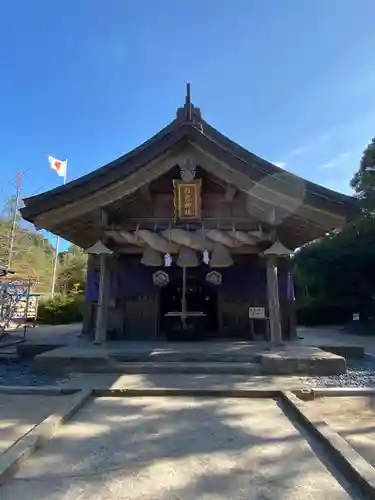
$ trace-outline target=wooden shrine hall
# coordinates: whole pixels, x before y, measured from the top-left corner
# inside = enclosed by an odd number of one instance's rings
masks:
[[[26,199],[21,215],[40,229],[46,229],[83,248],[89,253],[83,330],[97,344],[109,340],[205,340],[209,339],[290,340],[296,338],[293,284],[290,269],[290,255],[295,249],[335,228],[340,228],[357,214],[358,208],[354,199],[302,179],[249,152],[222,134],[203,119],[200,110],[191,103],[189,83],[184,106],[178,109],[175,119],[153,137],[120,158],[78,179],[50,191]]]

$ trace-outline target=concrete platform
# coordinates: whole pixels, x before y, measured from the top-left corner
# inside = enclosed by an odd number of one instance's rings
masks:
[[[82,325],[78,323],[67,325],[46,325],[28,329],[25,342],[17,332],[11,332],[12,343],[23,341],[17,348],[17,354],[21,357],[31,358],[47,350],[65,346],[78,347],[84,347],[92,343],[86,338],[81,336]],[[298,329],[299,343],[305,345],[319,347],[319,348],[346,358],[355,358],[362,357],[365,352],[375,354],[375,338],[363,337],[353,335],[343,334],[339,327],[316,327],[312,328],[300,327]],[[0,342],[0,350],[5,344]],[[155,347],[163,343],[153,343]],[[123,342],[122,345],[128,345],[130,342]]]
[[[346,361],[344,357],[325,351],[316,347],[296,345],[291,344],[284,347],[274,349],[261,355],[261,364],[265,374],[297,374],[324,375],[331,375],[345,373],[346,369]]]
[[[314,347],[292,342],[281,345],[273,345],[269,343],[224,342],[177,343],[130,343],[110,342],[102,346],[95,346],[91,343],[81,347],[68,346],[51,350],[35,356],[33,367],[36,372],[59,374],[70,372],[105,373],[217,373],[238,374],[295,374],[318,375],[338,374],[346,372],[346,361],[344,357]]]

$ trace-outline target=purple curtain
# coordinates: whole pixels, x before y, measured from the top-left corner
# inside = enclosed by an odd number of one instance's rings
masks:
[[[117,259],[117,271],[111,275],[111,299],[141,295],[145,295],[153,293],[160,288],[153,284],[152,275],[158,268],[147,267],[136,261]],[[229,268],[217,269],[222,275],[222,282],[221,287],[225,287],[225,294],[239,297],[243,296],[254,297],[265,300],[267,296],[266,281],[266,271],[251,263],[246,264],[235,264]],[[294,300],[294,287],[291,273],[279,268],[279,291],[280,299],[289,299]],[[88,272],[86,282],[86,300],[93,301],[98,299],[99,279],[99,270],[94,269]],[[213,270],[208,266],[203,264],[198,267],[187,272],[204,280],[207,273]],[[168,268],[160,268],[168,273],[171,281],[181,275],[181,269],[173,265]]]

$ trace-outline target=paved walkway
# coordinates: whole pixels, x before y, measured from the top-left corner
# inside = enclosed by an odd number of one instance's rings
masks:
[[[34,328],[29,326],[26,331],[26,341],[36,342],[43,344],[51,343],[61,345],[75,343],[80,332],[82,327],[81,323],[73,323],[75,324],[61,325],[38,325]],[[0,350],[4,344],[6,347],[6,345],[15,341],[21,341],[24,337],[23,327],[7,331],[8,335],[0,339]]]
[[[83,408],[75,420],[61,428],[46,446],[28,460],[17,475],[0,489],[0,500],[28,500],[32,498],[43,500],[87,500],[91,499],[164,500],[347,500],[354,497],[342,478],[333,475],[315,454],[303,437],[286,417],[274,400],[159,398],[100,398]]]
[[[344,333],[340,329],[339,327],[298,327],[298,335],[303,338],[302,342],[311,345],[345,344],[350,345],[363,346],[366,352],[375,356],[375,336],[371,337],[367,336],[362,336]]]

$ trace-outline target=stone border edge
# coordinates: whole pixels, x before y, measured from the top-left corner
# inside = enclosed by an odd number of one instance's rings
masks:
[[[276,389],[206,389],[194,389],[150,388],[129,389],[125,388],[92,388],[93,396],[98,397],[164,397],[207,397],[230,398],[278,398],[280,395],[280,390]]]
[[[277,397],[281,394],[282,390],[277,388],[241,389],[204,389],[156,388],[137,388],[131,389],[125,388],[100,388],[93,385],[91,388],[94,396],[105,396],[110,397],[127,396],[131,397],[136,396],[178,396],[207,397],[211,396],[224,397],[247,397],[272,398]],[[302,400],[314,399],[316,397],[340,397],[363,396],[375,396],[375,389],[369,388],[343,388],[339,387],[321,388],[302,387],[300,388],[291,388],[287,390]],[[4,394],[9,395],[44,395],[48,396],[71,395],[82,391],[84,387],[44,386],[0,386],[0,395]]]
[[[316,396],[321,397],[340,397],[363,396],[375,396],[375,389],[371,388],[357,388],[355,387],[351,388],[349,387],[345,388],[341,388],[330,387],[326,388],[318,388],[312,389]]]
[[[82,390],[79,388],[67,388],[56,386],[0,386],[0,395],[4,394],[11,395],[47,395],[54,396],[65,395],[69,395],[74,394]]]
[[[316,398],[329,397],[344,397],[367,396],[375,396],[375,389],[371,388],[343,388],[339,387],[319,388],[303,387],[299,389],[287,389],[292,393],[296,395],[299,399],[303,401],[307,401],[312,400]]]
[[[52,435],[80,409],[92,396],[92,389],[84,389],[74,394],[72,400],[61,409],[53,413],[43,420],[40,424],[36,426],[28,433],[27,433],[12,446],[0,456],[0,486],[17,472],[24,461],[26,461],[34,452],[45,444]]]
[[[19,338],[19,339],[10,340],[6,341],[0,345],[0,349],[4,349],[23,343],[25,343],[27,339],[23,338]]]
[[[334,464],[338,466],[345,475],[359,487],[361,491],[371,499],[375,499],[375,469],[357,452],[350,446],[348,442],[330,427],[326,421],[322,419],[291,391],[280,391],[281,400],[286,406],[296,417],[299,422],[321,443],[332,458]]]

